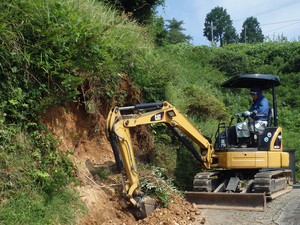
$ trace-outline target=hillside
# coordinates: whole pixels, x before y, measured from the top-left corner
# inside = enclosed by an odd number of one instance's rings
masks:
[[[284,129],[284,148],[296,148],[297,174],[299,179],[300,161],[299,141],[300,113],[299,87],[300,79],[300,42],[288,43],[271,42],[254,45],[241,44],[237,45],[227,45],[222,48],[192,45],[185,43],[157,47],[147,29],[103,4],[94,1],[72,0],[68,1],[58,0],[7,0],[1,1],[0,50],[1,97],[0,108],[0,189],[1,193],[0,210],[0,224],[106,224],[134,224],[135,220],[127,209],[122,209],[119,199],[121,178],[116,172],[113,154],[105,135],[105,123],[109,109],[114,106],[125,106],[146,102],[169,101],[185,113],[196,126],[200,127],[204,134],[213,137],[220,121],[228,122],[235,113],[247,110],[251,102],[246,90],[223,90],[219,85],[233,75],[245,73],[256,73],[275,74],[280,77],[282,85],[277,88],[279,123]],[[163,179],[171,180],[176,190],[183,191],[191,188],[193,177],[198,170],[196,162],[180,143],[171,136],[165,127],[159,126],[140,127],[133,131],[134,148],[141,173],[149,174],[152,166],[156,168],[164,168]],[[171,192],[160,196],[160,209],[150,218],[135,223],[145,224],[169,218],[180,224],[191,224],[199,212],[192,206],[181,199],[178,194]],[[183,222],[183,215],[188,215],[191,220]],[[265,96],[270,99],[271,93],[265,92]],[[168,208],[161,208],[168,203]]]

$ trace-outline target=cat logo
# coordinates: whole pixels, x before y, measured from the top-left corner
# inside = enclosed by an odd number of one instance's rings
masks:
[[[164,112],[160,112],[162,113],[155,114],[155,115],[151,117],[151,121],[159,121],[163,120],[164,116]]]
[[[161,114],[157,114],[153,117],[155,117],[155,121],[160,121],[161,119]]]

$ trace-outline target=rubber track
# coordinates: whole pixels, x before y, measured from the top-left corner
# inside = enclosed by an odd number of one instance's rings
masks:
[[[278,196],[276,193],[286,189],[289,190],[293,183],[293,178],[292,171],[290,170],[269,170],[271,171],[266,171],[260,172],[255,175],[254,183],[253,192],[258,193],[260,193],[265,192],[267,197],[272,199]]]
[[[265,170],[267,171],[257,172],[254,178],[252,193],[261,193],[265,192],[267,197],[272,199],[280,195],[279,192],[285,193],[282,191],[286,189],[289,191],[292,186],[293,182],[292,178],[293,176],[291,170]],[[213,192],[217,188],[219,183],[221,183],[220,177],[228,172],[233,172],[231,171],[221,170],[219,171],[210,171],[198,173],[194,178],[193,189],[194,191],[205,192]]]
[[[211,192],[215,189],[219,182],[217,176],[221,174],[221,171],[207,171],[209,172],[204,172],[198,173],[195,175],[193,185],[193,189],[194,191],[207,192]]]

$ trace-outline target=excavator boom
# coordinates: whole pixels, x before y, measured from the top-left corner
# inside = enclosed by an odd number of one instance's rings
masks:
[[[107,135],[111,143],[116,161],[118,170],[122,175],[124,195],[133,206],[140,209],[142,218],[143,217],[148,215],[145,215],[153,210],[149,210],[149,205],[156,205],[151,203],[147,204],[148,210],[144,210],[145,206],[142,194],[140,188],[139,177],[133,152],[129,128],[135,127],[139,125],[158,123],[163,123],[169,126],[191,152],[199,162],[201,167],[207,169],[211,169],[214,153],[213,147],[207,138],[205,138],[197,128],[176,108],[167,102],[155,103],[139,104],[134,106],[122,107],[115,107],[110,112],[107,119]],[[197,150],[188,138],[189,138],[199,146],[199,150]],[[128,182],[126,183],[123,175],[125,172]],[[128,112],[133,112],[129,114]]]

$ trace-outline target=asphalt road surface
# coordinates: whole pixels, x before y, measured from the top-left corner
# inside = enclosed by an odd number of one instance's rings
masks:
[[[300,189],[298,185],[290,192],[278,197],[275,199],[267,203],[267,209],[263,212],[248,211],[228,210],[200,209],[201,217],[205,217],[205,225],[256,225],[300,225]],[[194,224],[198,225],[201,224],[200,220]]]

